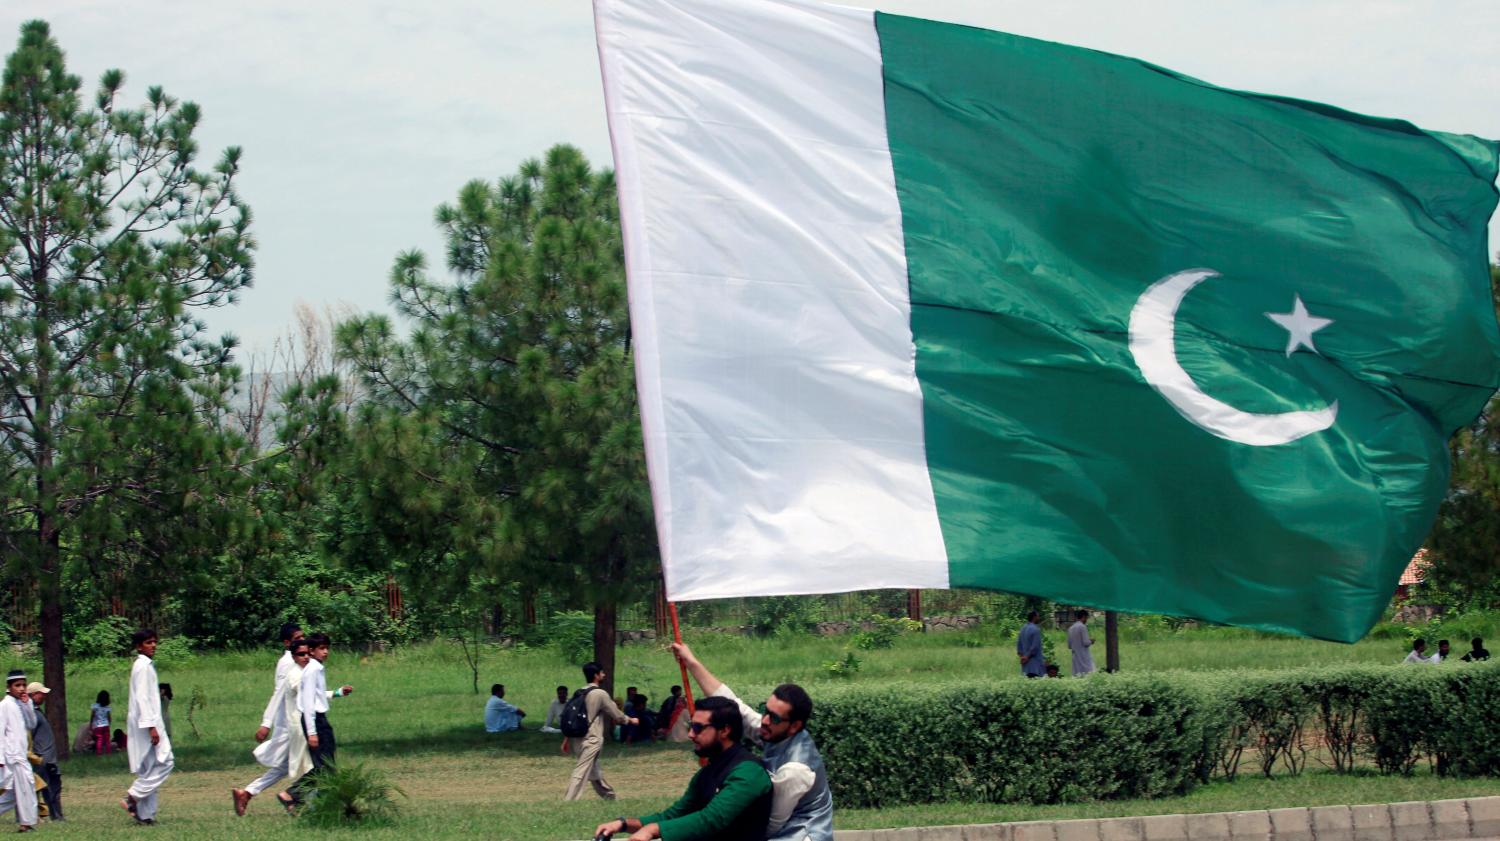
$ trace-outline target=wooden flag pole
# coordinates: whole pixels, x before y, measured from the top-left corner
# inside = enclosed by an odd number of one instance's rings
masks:
[[[682,685],[690,716],[694,710],[694,704],[688,672],[685,663],[679,658],[679,666],[681,671]],[[675,602],[668,602],[668,606],[674,641],[679,644],[683,643],[680,627],[677,607]]]

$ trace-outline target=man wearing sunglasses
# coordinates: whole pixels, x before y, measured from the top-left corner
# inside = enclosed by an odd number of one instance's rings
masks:
[[[765,763],[775,785],[775,794],[767,836],[774,841],[833,841],[832,817],[833,803],[822,758],[806,726],[812,712],[812,701],[804,689],[796,684],[782,684],[774,689],[759,712],[741,701],[732,690],[709,671],[685,644],[675,643],[670,648],[691,674],[708,700],[723,698],[735,703],[754,742],[762,746]]]
[[[636,819],[622,817],[597,826],[594,838],[608,838],[617,833],[630,831],[629,841],[648,841],[659,838],[682,841],[764,841],[772,796],[772,784],[763,764],[741,745],[745,723],[735,701],[711,696],[698,703],[689,726],[695,754],[708,762],[694,774],[683,796],[666,810]]]

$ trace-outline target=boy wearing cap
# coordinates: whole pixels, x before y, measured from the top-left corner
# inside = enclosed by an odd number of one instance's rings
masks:
[[[127,719],[126,744],[130,771],[138,775],[120,803],[140,824],[152,825],[158,807],[158,790],[173,770],[174,760],[170,742],[163,725],[159,683],[153,661],[158,642],[158,634],[152,629],[141,629],[132,634],[132,644],[137,653],[130,677]]]
[[[26,687],[26,692],[30,697],[36,709],[36,721],[32,731],[32,750],[41,760],[40,771],[46,783],[41,795],[47,808],[48,817],[53,821],[63,821],[64,817],[60,799],[62,784],[60,772],[57,763],[56,743],[52,729],[46,717],[43,707],[51,690],[40,682],[31,682]]]
[[[25,695],[27,680],[22,670],[12,670],[7,677],[6,694],[0,701],[0,763],[4,764],[0,772],[0,784],[5,789],[0,795],[0,815],[15,808],[20,832],[32,831],[38,821],[38,807],[36,796],[35,782],[27,755],[29,747],[25,715],[22,708],[23,699],[29,703]]]

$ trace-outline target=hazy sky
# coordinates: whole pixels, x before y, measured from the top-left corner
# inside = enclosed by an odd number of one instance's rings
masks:
[[[245,148],[240,191],[254,211],[259,248],[255,285],[237,306],[210,315],[212,328],[238,334],[248,348],[265,347],[290,321],[294,302],[350,304],[362,310],[386,310],[388,268],[397,251],[421,247],[439,265],[443,256],[431,211],[471,178],[498,178],[557,141],[577,144],[600,166],[611,165],[588,0],[435,0],[425,3],[260,0],[235,4],[180,0],[6,0],[0,7],[5,52],[12,50],[20,22],[38,16],[50,21],[74,71],[92,88],[102,70],[115,66],[127,72],[127,102],[138,104],[149,84],[202,105],[205,167],[228,144]],[[1382,0],[1097,0],[889,0],[871,4],[886,11],[956,21],[1139,57],[1220,85],[1306,98],[1376,115],[1406,118],[1426,128],[1500,138],[1500,1],[1446,0],[1441,3]],[[1490,221],[1491,253],[1500,249],[1500,220]]]

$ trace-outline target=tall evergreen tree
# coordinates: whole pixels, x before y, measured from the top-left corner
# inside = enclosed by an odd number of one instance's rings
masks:
[[[366,510],[388,540],[424,560],[416,580],[447,580],[457,588],[479,577],[576,596],[595,607],[595,656],[613,673],[616,608],[622,599],[641,593],[655,580],[655,547],[631,361],[616,197],[612,172],[594,172],[580,151],[561,145],[494,185],[476,181],[463,187],[455,204],[440,207],[435,216],[447,239],[447,263],[457,282],[441,285],[428,277],[423,255],[414,251],[397,257],[391,280],[396,309],[412,326],[403,340],[385,317],[369,316],[343,324],[338,335],[340,351],[363,375],[369,397],[352,434],[359,451],[350,466],[360,472]]]
[[[44,681],[53,689],[47,711],[55,732],[68,733],[61,602],[65,575],[109,567],[146,590],[164,578],[162,564],[189,563],[237,525],[233,508],[220,503],[238,494],[236,463],[242,442],[221,432],[217,423],[236,374],[230,364],[231,341],[210,341],[193,311],[230,303],[251,278],[249,214],[232,189],[241,152],[231,147],[210,172],[194,168],[199,108],[152,87],[139,109],[118,104],[124,73],[107,71],[90,106],[80,98],[81,80],[67,72],[63,52],[42,20],[25,23],[0,81],[0,455],[0,543],[10,574],[38,586]]]

